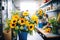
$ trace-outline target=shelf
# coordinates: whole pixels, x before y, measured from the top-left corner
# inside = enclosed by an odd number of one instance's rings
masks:
[[[54,3],[58,1],[56,0],[52,0],[46,3],[39,7],[41,8],[45,7],[51,4],[52,3]]]
[[[42,8],[50,4],[52,1],[46,3],[39,7]]]
[[[55,38],[59,37],[60,39],[60,35],[51,33],[44,32],[46,31],[41,28],[36,27],[37,30],[44,35],[46,36],[44,37],[51,38]]]
[[[60,10],[60,9],[54,9],[56,10],[52,10],[46,11],[46,13],[53,12],[59,12]]]

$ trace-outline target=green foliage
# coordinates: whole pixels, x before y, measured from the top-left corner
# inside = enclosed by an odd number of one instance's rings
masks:
[[[9,30],[11,28],[7,27],[3,30]]]
[[[36,28],[34,28],[34,31],[37,32]]]
[[[52,31],[55,35],[56,33],[56,27],[52,27]]]
[[[23,30],[25,28],[22,26],[21,25],[20,30]]]
[[[33,35],[32,31],[29,31],[29,34],[32,35]]]
[[[49,23],[53,24],[51,25],[54,26],[58,26],[57,20],[54,18],[53,19],[49,19]]]

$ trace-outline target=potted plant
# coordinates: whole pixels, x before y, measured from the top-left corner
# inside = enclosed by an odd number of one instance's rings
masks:
[[[49,19],[49,23],[53,24],[52,25],[52,33],[57,34],[57,30],[58,24],[56,17],[52,17],[54,18]]]

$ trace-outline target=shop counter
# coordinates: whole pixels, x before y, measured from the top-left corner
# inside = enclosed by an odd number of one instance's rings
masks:
[[[44,40],[60,40],[60,35],[56,34],[44,32],[46,31],[41,28],[36,27],[37,31]]]

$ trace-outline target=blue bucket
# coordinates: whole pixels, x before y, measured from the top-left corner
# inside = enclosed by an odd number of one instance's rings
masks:
[[[18,32],[19,38],[19,40],[27,40],[27,36],[28,32],[24,31],[19,32],[21,31]],[[26,27],[24,27],[24,30],[26,30]]]
[[[19,33],[19,40],[27,40],[27,32],[22,32],[24,31],[20,32]]]
[[[41,28],[43,27],[43,23],[39,23],[38,25],[40,29]]]

